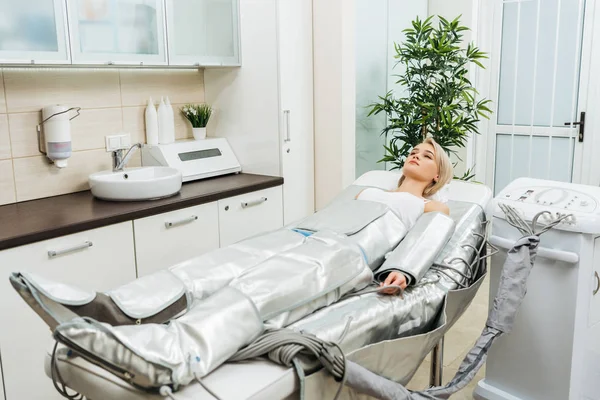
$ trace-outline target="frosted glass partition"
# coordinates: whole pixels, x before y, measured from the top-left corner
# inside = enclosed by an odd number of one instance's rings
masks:
[[[401,96],[403,88],[395,83],[398,79],[395,75],[402,74],[402,65],[396,66],[394,42],[398,43],[402,42],[404,35],[402,31],[410,26],[412,21],[418,16],[422,19],[426,18],[427,12],[427,0],[355,0],[356,10],[356,149],[355,155],[357,176],[371,170],[382,170],[387,168],[386,164],[377,162],[385,155],[384,145],[388,140],[380,134],[387,124],[387,117],[383,114],[367,117],[369,105],[378,101],[378,96],[384,96],[387,91],[393,90],[396,96]]]
[[[580,65],[581,52],[577,45],[583,28],[580,11],[580,0],[543,0],[538,8],[538,1],[508,2],[504,3],[498,110],[498,124],[514,125],[562,126],[564,122],[576,120],[577,97],[572,96],[578,85],[578,73]]]
[[[570,182],[572,174],[572,163],[574,144],[574,138],[540,136],[516,135],[511,140],[511,135],[503,134],[498,134],[496,144],[495,189],[495,196],[513,180],[520,177],[529,177],[541,179],[548,179],[557,181]],[[569,139],[572,143],[569,147]],[[511,146],[513,153],[511,157]]]
[[[212,63],[219,64],[239,64],[238,23],[238,0],[167,0],[168,38],[171,64],[192,64],[199,63],[208,64]]]
[[[357,32],[356,39],[356,175],[359,176],[370,170],[385,169],[385,164],[376,162],[384,156],[385,137],[380,134],[386,125],[386,118],[385,114],[367,117],[369,111],[368,106],[377,101],[378,96],[383,96],[387,90],[388,69],[387,64],[387,39],[388,35],[387,22],[388,9],[387,1],[356,0],[356,21]]]
[[[74,62],[91,63],[102,63],[113,62],[117,63],[138,62],[147,62],[155,64],[166,63],[164,25],[164,8],[162,0],[74,0],[69,3],[70,26],[72,27],[73,55]]]
[[[65,32],[65,25],[64,2],[59,0],[0,0],[0,59],[5,59],[12,63],[20,61],[29,63],[33,59],[37,62],[68,61],[67,42]]]

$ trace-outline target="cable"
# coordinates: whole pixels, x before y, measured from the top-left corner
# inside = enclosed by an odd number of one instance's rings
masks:
[[[77,392],[72,395],[68,393],[66,385],[58,368],[57,363],[57,352],[58,342],[55,342],[52,353],[51,358],[51,367],[50,365],[51,373],[51,378],[54,386],[61,396],[70,400],[82,400],[84,399],[83,395]]]

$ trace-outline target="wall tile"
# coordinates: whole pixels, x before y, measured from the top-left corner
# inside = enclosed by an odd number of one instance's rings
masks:
[[[0,70],[0,113],[6,113],[6,105],[4,89],[4,84],[3,71]]]
[[[105,109],[84,109],[79,116],[71,121],[71,130],[73,151],[97,149],[105,148],[105,136],[115,134],[122,132],[122,108],[107,108]],[[9,114],[9,120],[10,134],[13,152],[13,157],[26,157],[39,155],[38,147],[36,126],[41,120],[41,112],[33,112],[31,113],[23,113]]]
[[[5,159],[11,159],[11,148],[9,131],[8,118],[7,114],[0,114],[0,160]]]
[[[17,197],[17,201],[23,201],[81,191],[89,189],[88,182],[88,177],[91,173],[112,168],[110,155],[103,150],[92,150],[88,151],[74,152],[69,161],[69,166],[61,170],[48,163],[44,156],[38,156],[14,159],[14,168]]]
[[[4,69],[4,82],[6,94],[7,113],[39,111],[47,105],[58,104],[88,108],[121,107],[121,101],[118,70],[87,70],[81,69],[53,70]]]
[[[145,107],[123,107],[123,131],[131,134],[132,143],[139,142],[146,143],[145,130]],[[179,140],[193,137],[191,125],[179,110],[185,103],[180,104],[172,104],[174,114],[175,126],[175,134],[176,140]]]
[[[168,96],[171,104],[184,103],[201,103],[205,101],[204,92],[204,88],[203,71],[193,70],[158,71],[156,70],[121,70],[121,86],[123,106],[141,106],[146,105],[151,96],[155,104],[159,103],[161,96]]]
[[[0,162],[0,205],[12,203],[16,202],[15,189],[15,185],[13,171],[13,167],[12,160],[4,160]]]

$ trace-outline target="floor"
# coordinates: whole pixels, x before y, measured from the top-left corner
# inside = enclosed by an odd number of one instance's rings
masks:
[[[464,357],[474,344],[484,327],[488,315],[489,293],[489,274],[488,274],[469,308],[450,330],[446,335],[444,348],[443,363],[444,367],[442,377],[444,385],[451,380],[458,369]],[[422,364],[413,378],[407,386],[409,389],[418,390],[422,390],[428,387],[429,383],[430,361],[429,355]],[[472,399],[472,393],[478,381],[484,377],[485,371],[485,366],[480,369],[474,380],[465,388],[451,397],[452,400],[463,400]]]

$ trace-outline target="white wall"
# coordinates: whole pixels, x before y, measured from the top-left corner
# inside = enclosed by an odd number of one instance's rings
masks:
[[[477,11],[474,6],[479,0],[428,0],[428,15],[439,15],[447,19],[452,20],[460,15],[460,21],[462,25],[469,27],[471,31],[464,31],[463,45],[466,49],[467,44],[476,37],[476,19]],[[454,172],[456,176],[462,176],[465,171],[468,167],[472,166],[474,155],[469,153],[469,146],[456,149],[461,160],[456,157],[452,157],[453,161],[458,163]]]
[[[277,17],[276,0],[244,0],[240,2],[241,47],[242,67],[227,69],[206,69],[204,74],[205,78],[205,100],[215,108],[215,114],[207,126],[207,135],[227,138],[242,167],[243,172],[280,176],[279,94],[278,90]]]
[[[355,58],[355,8],[354,1],[340,0],[313,0],[314,86],[315,164],[315,207],[319,209],[326,205],[337,194],[354,180],[355,162]]]

